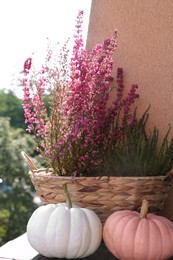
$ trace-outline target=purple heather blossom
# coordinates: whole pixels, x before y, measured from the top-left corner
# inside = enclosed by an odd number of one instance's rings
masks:
[[[32,58],[28,58],[24,63],[23,72],[26,74],[28,74],[31,67],[32,62]]]
[[[23,88],[23,106],[27,131],[36,134],[37,150],[55,172],[61,175],[78,175],[89,174],[92,168],[95,168],[103,162],[103,155],[106,151],[112,139],[117,140],[121,137],[121,123],[118,119],[120,112],[124,115],[131,116],[131,107],[138,97],[136,93],[137,85],[133,85],[125,98],[123,96],[123,72],[122,68],[118,68],[117,73],[117,89],[115,99],[111,107],[108,106],[110,97],[110,81],[113,81],[112,71],[113,69],[113,55],[117,46],[117,34],[116,30],[111,38],[106,40],[101,44],[97,44],[90,50],[85,50],[82,35],[83,11],[79,11],[76,22],[72,55],[70,61],[68,60],[69,51],[67,47],[67,41],[62,48],[56,61],[57,64],[54,63],[54,51],[49,47],[45,62],[37,72],[33,68],[33,59],[29,58],[25,61],[23,71],[25,76],[22,80]],[[49,109],[45,105],[45,97],[48,92],[49,96]]]

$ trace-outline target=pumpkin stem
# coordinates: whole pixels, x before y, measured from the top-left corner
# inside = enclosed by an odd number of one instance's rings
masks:
[[[62,184],[62,185],[66,199],[66,203],[68,208],[71,209],[72,207],[72,202],[67,188],[67,184],[65,183]]]
[[[149,202],[148,201],[144,199],[142,202],[142,204],[140,212],[140,217],[142,218],[146,218],[148,213]]]

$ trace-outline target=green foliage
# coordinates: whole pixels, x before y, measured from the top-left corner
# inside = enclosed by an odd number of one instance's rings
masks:
[[[20,127],[21,128],[25,128],[24,120],[24,114],[21,101],[12,91],[4,92],[2,89],[0,92],[0,105],[1,103],[0,112],[0,116],[2,117],[6,117],[10,118],[10,122],[11,126],[16,128]]]
[[[8,223],[9,225],[9,220],[10,214],[9,210],[5,209],[2,208],[0,211],[0,245],[1,245],[6,237],[7,229]]]
[[[173,163],[173,136],[169,142],[168,139],[169,134],[170,128],[168,130],[163,139],[164,140],[160,140],[159,131],[155,126],[151,132],[150,130],[148,134],[146,130],[146,125],[148,118],[148,108],[138,121],[136,116],[136,112],[134,113],[135,123],[132,125],[128,125],[127,119],[124,116],[123,121],[122,130],[122,134],[120,138],[116,143],[112,143],[109,150],[107,157],[109,167],[109,174],[119,176],[150,176],[163,175],[172,169]]]
[[[33,146],[33,138],[29,135],[25,133],[23,129],[15,129],[10,126],[10,118],[0,117],[0,179],[4,181],[0,185],[0,203],[1,207],[0,212],[0,245],[26,231],[26,224],[32,212],[36,207],[33,202],[33,195],[34,197],[33,187],[27,173],[28,169],[26,169],[26,166],[21,155],[21,151],[24,150],[32,155],[32,148],[28,148]]]

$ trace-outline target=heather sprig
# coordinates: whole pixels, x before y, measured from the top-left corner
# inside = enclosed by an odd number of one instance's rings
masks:
[[[113,60],[113,55],[116,49],[117,43],[117,32],[115,31],[111,39],[107,39],[101,44],[97,44],[90,50],[85,50],[82,35],[83,11],[79,11],[77,18],[74,37],[74,43],[71,57],[69,60],[68,40],[60,50],[59,55],[55,54],[53,50],[48,46],[45,62],[40,69],[36,69],[34,65],[34,57],[27,59],[24,64],[23,73],[24,77],[22,81],[24,94],[23,101],[23,106],[27,127],[27,131],[34,134],[37,145],[36,149],[43,158],[49,168],[50,166],[57,175],[94,175],[99,167],[105,159],[105,155],[112,140],[116,143],[121,136],[123,119],[124,115],[128,118],[128,126],[132,125],[133,119],[131,108],[138,96],[136,93],[137,85],[133,85],[125,98],[123,94],[123,70],[118,67],[117,74],[117,88],[114,102],[109,107],[110,91],[111,93],[110,81],[112,80]]]
[[[148,113],[149,107],[142,115],[142,116],[137,118],[136,112],[135,110],[133,116],[135,120],[134,120],[133,124],[128,125],[128,120],[125,114],[121,128],[121,135],[117,142],[111,142],[107,154],[106,158],[107,164],[107,174],[111,175],[120,176],[155,176],[164,175],[172,170],[173,162],[173,137],[171,137],[169,141],[168,139],[170,131],[170,127],[161,141],[159,134],[159,130],[155,127],[150,131],[146,129],[146,127],[149,115]]]

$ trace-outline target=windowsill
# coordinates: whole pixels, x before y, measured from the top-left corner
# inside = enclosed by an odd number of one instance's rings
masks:
[[[22,235],[15,239],[10,241],[1,247],[0,248],[0,260],[42,260],[59,259],[57,258],[47,258],[40,255],[31,247],[27,239],[26,233]],[[97,251],[92,255],[88,257],[84,258],[81,259],[86,260],[106,260],[104,259],[110,260],[114,260],[116,259],[105,247],[103,243],[102,243]],[[62,257],[61,260],[63,260]]]
[[[4,257],[6,259],[11,259],[16,260],[14,259],[21,260],[29,260],[39,254],[30,246],[30,245],[27,239],[26,233],[17,238],[8,242],[4,245],[1,248],[0,246],[0,260],[2,260]]]
[[[26,233],[22,235],[15,239],[10,241],[1,247],[0,248],[0,260],[54,260],[59,258],[47,258],[38,254],[30,245],[27,239]],[[84,258],[81,259],[85,260],[106,260],[104,259],[111,260],[116,260],[116,259],[106,248],[102,242],[98,250],[92,255],[88,257]],[[169,259],[169,260],[173,260],[173,257]],[[61,260],[63,260],[62,257]]]

